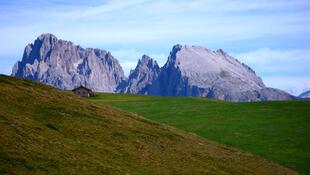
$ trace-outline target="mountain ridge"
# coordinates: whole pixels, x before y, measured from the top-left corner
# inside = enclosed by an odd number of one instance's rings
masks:
[[[178,44],[173,46],[167,61],[163,67],[159,67],[156,61],[145,54],[139,60],[135,69],[126,77],[122,68],[117,59],[112,56],[110,52],[100,49],[94,49],[90,48],[84,49],[78,45],[74,45],[72,42],[59,39],[52,34],[42,34],[33,43],[26,46],[22,60],[17,62],[13,68],[12,72],[12,76],[37,80],[43,83],[62,89],[72,89],[76,86],[83,85],[100,92],[112,92],[168,96],[199,96],[220,99],[230,101],[252,101],[275,100],[285,100],[294,99],[295,97],[287,93],[280,90],[266,87],[261,78],[256,75],[255,71],[245,64],[240,62],[222,50],[212,51],[201,46],[182,45]]]

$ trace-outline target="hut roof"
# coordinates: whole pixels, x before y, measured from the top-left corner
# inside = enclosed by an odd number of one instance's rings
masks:
[[[83,86],[81,86],[74,88],[72,91],[74,92],[80,89],[83,89],[89,91],[87,92],[92,92],[92,90]]]

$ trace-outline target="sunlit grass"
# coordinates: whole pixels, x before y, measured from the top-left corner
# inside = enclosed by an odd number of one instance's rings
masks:
[[[248,151],[277,162],[281,164],[294,169],[304,174],[310,174],[310,101],[284,101],[241,103],[233,103],[201,98],[187,97],[157,97],[136,95],[120,94],[98,94],[95,98],[96,101],[112,105],[128,111],[135,112],[149,119],[176,127],[183,130],[192,132],[209,139]]]

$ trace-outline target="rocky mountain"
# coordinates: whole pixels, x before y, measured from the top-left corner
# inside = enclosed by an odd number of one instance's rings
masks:
[[[125,78],[123,70],[119,63],[111,54],[112,53],[99,49],[93,49],[89,48],[85,49],[72,43],[72,42],[59,39],[55,36],[51,34],[42,34],[33,43],[26,46],[22,59],[22,61],[17,62],[14,67],[12,72],[12,76],[25,78],[38,81],[62,89],[71,89],[77,86],[82,85],[86,86],[95,90],[95,91],[114,92],[119,83],[123,81]]]
[[[301,98],[310,98],[310,90],[309,90],[307,91],[306,91],[302,93],[297,97]]]
[[[143,55],[141,60],[140,58],[136,67],[130,74],[127,81],[125,83],[121,84],[119,88],[119,92],[123,93],[142,94],[147,94],[148,90],[148,89],[152,84],[153,81],[157,78],[160,71],[160,68],[155,60],[146,55]]]
[[[230,56],[222,50],[212,51],[199,46],[179,45],[175,45],[172,50],[165,65],[162,67],[157,79],[154,80],[148,90],[147,94],[163,96],[199,96],[220,99],[230,101],[250,101],[273,100],[280,100],[291,99],[294,97],[280,90],[279,90],[266,87],[260,77],[259,78],[250,67],[240,62],[236,59]]]
[[[125,76],[122,67],[116,59],[108,52],[104,50],[89,48],[85,49],[69,41],[61,40],[51,34],[42,34],[33,43],[26,46],[22,60],[16,63],[12,71],[12,76],[35,80],[62,89],[72,89],[77,86],[83,85],[96,91],[103,92],[114,92],[140,94],[167,96],[197,96],[220,99],[230,101],[250,101],[273,100],[280,100],[293,99],[294,97],[282,91],[266,87],[263,82],[250,67],[240,62],[236,59],[230,56],[222,50],[213,51],[199,46],[181,45],[175,45],[172,50],[165,65],[161,69],[155,60],[144,54],[136,66],[127,79]]]

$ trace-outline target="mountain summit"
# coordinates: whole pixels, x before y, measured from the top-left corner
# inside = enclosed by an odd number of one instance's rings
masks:
[[[12,76],[25,78],[33,80],[37,80],[43,83],[62,89],[72,89],[77,86],[84,85],[97,91],[114,92],[117,86],[125,77],[122,68],[116,59],[111,54],[111,53],[104,50],[91,48],[85,49],[79,46],[74,45],[72,42],[58,39],[57,37],[51,34],[42,34],[33,43],[26,46],[23,56],[22,61],[15,64],[12,72]]]

